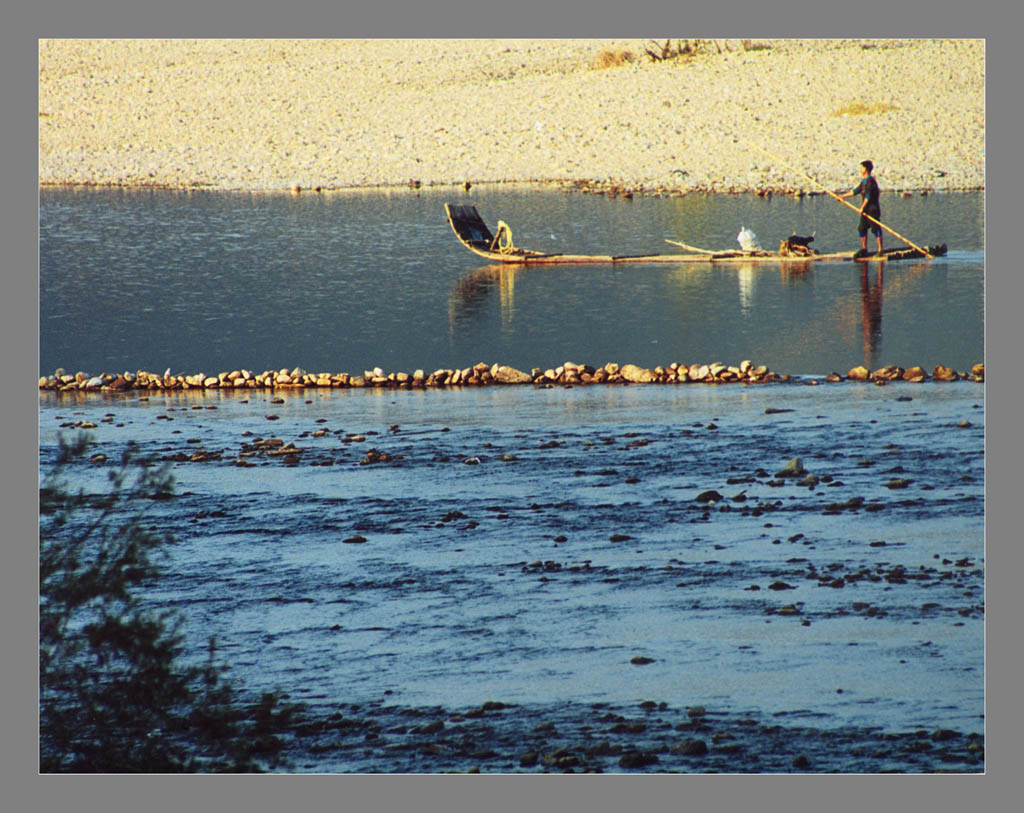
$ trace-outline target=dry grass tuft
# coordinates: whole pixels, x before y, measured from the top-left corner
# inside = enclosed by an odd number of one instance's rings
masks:
[[[892,104],[882,102],[866,103],[858,101],[849,103],[831,112],[833,116],[867,115],[882,114],[900,109]]]
[[[661,44],[655,40],[650,41],[651,47],[644,49],[650,60],[657,62],[689,58],[701,53],[710,53],[710,49],[713,44],[718,53],[722,52],[721,46],[715,41],[698,39],[690,40],[680,39],[673,44],[672,39],[666,39],[665,43]]]
[[[634,55],[629,49],[606,49],[602,50],[592,62],[593,69],[605,69],[622,66],[631,63],[636,59]]]

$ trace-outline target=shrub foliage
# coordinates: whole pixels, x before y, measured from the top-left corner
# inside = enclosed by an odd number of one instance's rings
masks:
[[[58,459],[40,485],[39,615],[40,771],[45,772],[107,773],[209,771],[252,771],[275,765],[284,744],[279,735],[299,708],[282,704],[279,693],[266,694],[256,703],[244,704],[218,664],[212,639],[207,662],[201,666],[182,664],[183,639],[180,616],[171,611],[155,612],[145,602],[145,590],[160,578],[157,556],[174,539],[149,528],[146,511],[155,501],[173,499],[173,479],[166,469],[155,467],[130,446],[117,465],[108,466],[108,486],[104,493],[73,492],[66,481],[75,466],[100,465],[84,463],[88,441],[81,436],[71,441],[61,440]]]

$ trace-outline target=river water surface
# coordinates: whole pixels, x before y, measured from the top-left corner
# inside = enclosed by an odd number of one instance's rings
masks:
[[[84,429],[111,461],[131,443],[172,469],[177,496],[148,508],[153,526],[177,536],[151,600],[184,614],[189,657],[201,661],[210,635],[244,690],[283,688],[321,723],[295,732],[284,769],[304,771],[578,770],[911,772],[984,770],[984,385],[976,383],[827,384],[812,376],[860,363],[949,364],[961,369],[983,359],[981,215],[971,197],[891,200],[924,242],[950,242],[951,259],[878,271],[838,266],[799,272],[698,267],[483,270],[446,229],[440,195],[300,197],[46,192],[41,215],[41,368],[214,370],[302,365],[310,369],[425,368],[498,360],[527,368],[566,361],[660,363],[752,359],[804,377],[787,384],[484,388],[437,391],[337,390],[40,395],[40,465],[53,462],[59,436]],[[475,200],[486,219],[528,224],[520,241],[544,249],[545,231],[582,250],[649,250],[665,237],[722,246],[745,224],[763,235],[818,230],[822,249],[848,247],[849,220],[821,200],[612,201],[568,196],[487,193]],[[103,488],[106,465],[80,463],[71,478],[86,490]],[[945,205],[956,208],[956,234],[935,226]],[[799,457],[810,479],[778,476],[791,459]]]
[[[461,247],[444,218],[445,201],[475,204],[493,230],[500,218],[512,227],[517,244],[543,251],[626,254],[675,251],[665,238],[714,249],[736,248],[740,226],[751,227],[768,249],[794,232],[817,235],[813,246],[823,252],[857,248],[856,215],[828,197],[758,199],[752,196],[690,196],[672,199],[609,200],[602,197],[531,190],[476,192],[288,195],[43,190],[40,217],[40,373],[52,373],[57,366],[94,373],[141,369],[192,373],[302,366],[311,371],[412,370],[498,362],[523,368],[556,366],[564,362],[657,364],[752,360],[791,374],[844,373],[857,364],[968,368],[983,359],[983,195],[977,194],[884,198],[886,220],[918,244],[948,243],[950,256],[930,263],[891,263],[882,270],[850,264],[822,264],[802,269],[775,266],[645,265],[515,269],[490,266]]]

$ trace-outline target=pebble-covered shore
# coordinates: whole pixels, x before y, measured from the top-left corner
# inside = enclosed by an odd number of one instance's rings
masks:
[[[95,391],[108,392],[131,391],[251,389],[365,388],[418,389],[464,386],[529,385],[540,387],[609,384],[665,384],[704,383],[711,384],[788,382],[793,376],[773,372],[767,367],[745,359],[738,365],[672,363],[664,367],[647,368],[632,364],[608,363],[600,367],[569,362],[549,369],[534,368],[527,372],[505,365],[481,363],[462,369],[438,369],[428,374],[421,369],[413,372],[386,372],[378,367],[360,374],[319,372],[311,373],[299,367],[258,373],[244,369],[210,375],[204,373],[172,374],[169,370],[162,374],[143,371],[91,375],[81,371],[71,374],[62,369],[39,379],[39,389],[63,392]],[[940,364],[929,373],[919,366],[905,367],[890,365],[871,371],[862,366],[854,367],[844,375],[832,371],[824,380],[830,383],[845,381],[871,381],[879,385],[892,381],[922,382],[928,380],[945,381],[966,380],[984,382],[984,363],[978,363],[968,371],[960,372]],[[817,383],[818,379],[807,379],[806,383]]]
[[[585,191],[624,189],[652,194],[699,192],[810,192],[816,188],[784,163],[836,190],[853,186],[859,161],[871,157],[883,190],[981,190],[985,183],[985,44],[983,40],[657,40],[41,40],[39,46],[39,184],[263,191],[287,191],[532,182]]]

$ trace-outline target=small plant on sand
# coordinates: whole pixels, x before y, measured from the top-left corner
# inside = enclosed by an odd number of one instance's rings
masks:
[[[655,40],[650,40],[650,47],[645,48],[645,52],[652,61],[658,62],[692,58],[700,54],[711,53],[713,48],[718,54],[722,52],[721,46],[713,40],[695,39],[679,39],[674,42],[667,38],[663,44]]]
[[[882,114],[900,109],[892,104],[882,102],[866,103],[859,101],[855,101],[847,104],[833,111],[832,115],[837,117],[855,115],[867,115]]]
[[[621,48],[619,49],[606,48],[601,50],[592,62],[592,67],[596,69],[605,69],[622,66],[631,63],[635,61],[635,57],[631,50]]]

